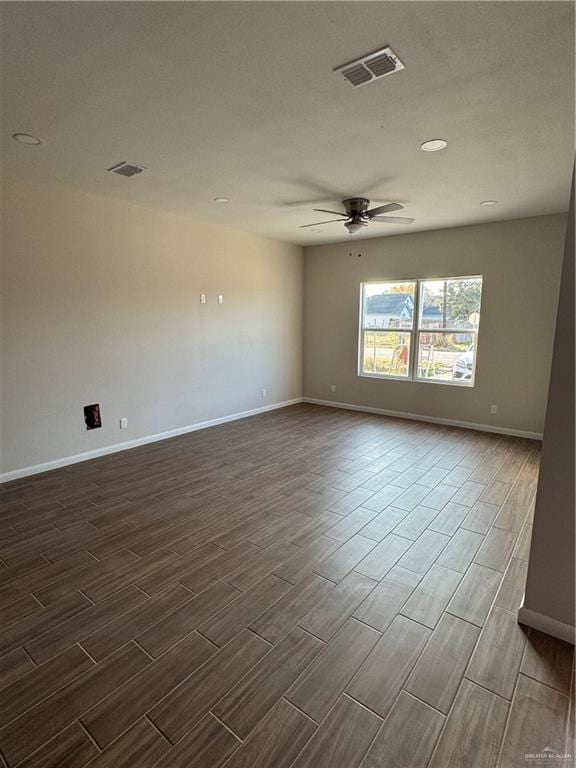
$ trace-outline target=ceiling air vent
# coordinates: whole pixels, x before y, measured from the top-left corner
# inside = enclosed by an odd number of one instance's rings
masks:
[[[398,58],[390,47],[386,47],[363,57],[336,68],[333,71],[341,73],[353,86],[357,87],[390,74],[404,69],[404,65]]]
[[[136,165],[136,164],[123,161],[108,169],[108,171],[115,173],[122,176],[129,177],[139,174],[148,169],[144,168],[146,167]]]

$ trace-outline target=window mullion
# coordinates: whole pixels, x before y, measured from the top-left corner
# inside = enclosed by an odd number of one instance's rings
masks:
[[[410,348],[410,353],[408,377],[414,381],[417,377],[418,346],[419,342],[419,325],[421,290],[421,281],[417,279],[415,289],[415,302],[412,327],[410,334],[411,341]]]

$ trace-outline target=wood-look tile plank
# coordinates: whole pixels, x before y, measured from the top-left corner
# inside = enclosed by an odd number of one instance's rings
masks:
[[[467,516],[470,510],[470,507],[450,501],[443,508],[433,520],[428,527],[432,530],[450,536],[452,536]]]
[[[0,588],[13,581],[21,578],[27,574],[41,569],[46,567],[50,564],[48,560],[41,555],[37,555],[29,558],[24,558],[23,560],[12,565],[3,567],[0,571]]]
[[[240,745],[241,741],[210,713],[202,718],[160,761],[154,768],[220,768],[227,760]]]
[[[167,563],[148,574],[140,576],[134,580],[137,586],[149,595],[154,595],[178,581],[189,572],[204,565],[218,556],[223,554],[223,550],[209,542],[178,558],[172,558]]]
[[[24,619],[42,610],[41,604],[30,594],[5,605],[0,608],[0,625],[6,627],[11,624]]]
[[[296,623],[288,616],[288,612],[282,598],[292,591],[297,589],[286,582],[273,575],[268,575],[247,591],[239,596],[206,622],[200,625],[199,631],[216,645],[222,646],[227,643],[242,630],[251,625],[253,629],[261,615],[270,617],[274,605],[283,603],[280,612],[289,624]],[[272,635],[276,638],[276,632],[282,634],[282,622],[278,621],[272,630],[271,624],[267,625]],[[268,641],[273,642],[265,632],[257,632]],[[304,594],[299,596],[304,600]],[[300,610],[306,610],[304,606]]]
[[[39,667],[34,667],[30,673],[3,689],[0,699],[0,725],[2,726],[16,718],[61,687],[79,675],[93,667],[94,663],[79,646],[71,646],[70,648]]]
[[[473,469],[465,467],[455,466],[450,468],[449,472],[445,477],[443,481],[444,483],[458,487],[459,487],[471,476]],[[438,466],[443,466],[449,463],[443,459],[438,462]]]
[[[512,558],[507,569],[496,598],[495,604],[512,612],[516,613],[521,605],[525,589],[527,569],[528,565],[526,561],[515,558]]]
[[[216,648],[197,633],[193,633],[161,657],[150,664],[137,675],[82,716],[80,720],[101,748],[105,748],[125,730],[134,723],[174,688],[189,676],[215,653]]]
[[[361,529],[361,535],[366,538],[372,539],[379,542],[383,540],[388,534],[392,532],[401,521],[405,518],[407,514],[406,510],[401,510],[391,506],[386,508]]]
[[[151,768],[157,765],[158,760],[170,750],[170,743],[146,718],[142,718],[103,751],[89,764],[89,768]]]
[[[549,687],[521,674],[511,708],[509,721],[503,743],[501,756],[498,764],[499,768],[519,768],[539,758],[526,759],[525,755],[535,755],[546,754],[543,750],[547,747],[562,755],[566,754],[564,745],[569,708],[569,698]],[[559,765],[572,763],[573,754],[566,758],[553,761]]]
[[[93,563],[80,570],[71,572],[66,578],[60,579],[57,583],[34,592],[37,599],[46,606],[55,602],[89,584],[93,581],[97,581],[99,577],[111,574],[114,575],[125,566],[133,569],[139,562],[139,558],[133,553],[125,550],[114,553],[102,560]],[[94,598],[87,594],[87,590],[83,589],[83,593],[93,600]],[[172,557],[176,557],[173,553]]]
[[[90,606],[36,638],[26,643],[26,650],[39,665],[73,644],[82,640],[96,630],[122,615],[146,600],[146,596],[134,587],[128,587],[97,604]]]
[[[368,488],[360,486],[355,489],[331,505],[330,510],[341,515],[347,515],[365,502],[369,498],[374,495],[375,491],[373,491]]]
[[[214,714],[242,738],[245,738],[258,722],[318,654],[324,645],[321,641],[300,629],[296,628],[279,642],[214,708]]]
[[[19,764],[19,768],[81,768],[99,754],[97,748],[78,722],[74,722],[41,747],[28,758]],[[94,768],[94,763],[90,762],[91,768]]]
[[[325,642],[329,640],[377,585],[375,581],[352,571],[337,585],[330,589],[324,597],[314,605],[299,623],[299,625]]]
[[[240,566],[254,558],[262,551],[260,547],[248,542],[243,542],[217,556],[179,579],[180,583],[197,593],[201,592],[219,580],[227,576]]]
[[[234,587],[223,582],[217,582],[191,600],[187,601],[140,633],[136,638],[137,643],[141,646],[153,657],[159,656],[193,631],[197,629],[212,616],[242,594]]]
[[[249,670],[271,650],[271,646],[264,640],[248,630],[245,630],[226,646],[217,652],[204,666],[178,686],[148,713],[150,720],[175,744],[202,717],[211,710],[218,701],[247,674]]]
[[[314,573],[332,581],[337,583],[363,559],[376,545],[375,541],[365,538],[358,534],[354,536],[314,567]]]
[[[412,591],[414,590],[417,585],[421,582],[422,576],[412,571],[407,570],[396,564],[387,574],[386,579],[407,587]]]
[[[467,570],[483,541],[484,537],[480,534],[462,528],[457,530],[452,538],[437,560],[438,564],[443,566],[463,573]]]
[[[280,700],[269,712],[232,756],[226,764],[226,768],[289,768],[304,746],[316,729],[316,724],[284,700]]]
[[[398,561],[398,565],[406,569],[411,570],[419,574],[424,575],[436,560],[445,547],[449,544],[450,540],[448,536],[429,530],[425,530],[421,535],[407,550],[402,557]]]
[[[250,628],[270,643],[275,643],[289,632],[307,614],[310,609],[324,598],[334,586],[333,583],[313,573],[293,587],[274,576],[269,577],[277,580],[282,586],[282,593],[277,600],[271,601],[271,607],[263,606],[263,610],[258,612],[258,618],[250,622]]]
[[[331,539],[325,536],[320,536],[317,540],[292,557],[280,566],[275,568],[273,574],[293,584],[297,584],[311,574],[314,568],[326,558],[338,549],[342,545],[339,541]]]
[[[455,591],[462,577],[460,573],[443,567],[439,565],[433,565],[403,606],[402,615],[433,629],[437,623]]]
[[[374,472],[371,477],[362,484],[361,488],[372,491],[372,495],[381,490],[386,486],[398,475],[398,473],[388,469],[384,468]]]
[[[79,614],[90,607],[92,603],[83,595],[76,593],[48,607],[44,608],[6,626],[0,636],[0,655],[13,650],[38,636],[42,635],[51,629]]]
[[[426,768],[445,718],[440,713],[406,693],[402,690],[362,763],[362,768],[422,768]]]
[[[417,505],[423,503],[423,499],[427,498],[434,493],[434,489],[432,493],[428,487],[421,486],[414,484],[405,490],[401,495],[394,499],[394,507],[408,511],[412,511]]]
[[[513,557],[527,562],[529,558],[531,543],[533,526],[527,522],[524,526],[513,551]]]
[[[93,557],[86,552],[82,551],[74,554],[56,563],[52,563],[45,568],[36,570],[0,588],[0,607],[8,605],[36,590],[41,589],[57,582],[61,579],[65,579],[73,571],[88,567],[95,562]]]
[[[479,498],[484,502],[499,506],[503,504],[512,486],[510,483],[503,482],[496,480],[489,483],[484,491]]]
[[[363,503],[363,506],[369,509],[379,513],[385,508],[393,504],[404,492],[402,488],[388,484],[387,484]]]
[[[448,713],[479,635],[479,628],[445,612],[439,622],[405,686],[406,690],[444,714]]]
[[[412,540],[416,540],[432,522],[440,512],[437,509],[423,506],[418,506],[403,518],[398,525],[394,529],[395,534]]]
[[[310,740],[294,763],[292,768],[358,768],[364,755],[382,723],[380,718],[346,696],[342,696],[335,707]]]
[[[574,660],[574,646],[556,638],[533,629],[529,629],[524,655],[521,666],[520,672],[566,695],[570,693],[571,676]]]
[[[481,565],[503,572],[505,570],[512,553],[517,536],[516,533],[493,527],[486,536],[483,543],[475,557],[474,562]]]
[[[370,593],[352,615],[357,619],[381,632],[385,631],[391,623],[413,590],[414,586],[396,582],[388,576],[382,580]]]
[[[487,533],[498,513],[499,507],[495,505],[489,504],[483,501],[478,501],[472,508],[460,526],[465,529],[470,530],[483,535]]]
[[[425,495],[420,503],[422,506],[439,511],[454,497],[458,490],[459,489],[449,484],[441,483],[436,486]]]
[[[464,679],[460,688],[430,763],[430,768],[496,768],[498,753],[508,713],[508,702],[496,695]]]
[[[441,483],[448,474],[449,470],[434,466],[432,466],[425,471],[423,475],[419,479],[417,484],[431,488],[432,488]]]
[[[273,570],[300,553],[302,549],[291,543],[280,539],[279,542],[266,549],[249,562],[241,566],[226,577],[225,581],[240,590],[245,592],[262,579],[270,574]]]
[[[326,535],[343,543],[349,539],[355,534],[362,530],[378,514],[374,511],[363,507],[359,507],[340,520],[341,521],[331,527],[326,531]]]
[[[394,566],[411,545],[411,541],[391,533],[382,541],[374,547],[372,547],[370,552],[356,565],[355,570],[367,577],[378,581],[386,576],[387,572]]]
[[[449,613],[482,628],[503,575],[497,571],[472,563],[462,580],[447,608]]]
[[[74,721],[84,712],[145,667],[151,661],[144,652],[130,643],[112,656],[75,678],[11,722],[0,730],[0,748],[10,767],[31,755],[35,750]]]
[[[397,616],[376,645],[345,690],[352,697],[384,718],[387,714],[427,641],[430,635],[430,630],[423,626],[402,616]]]
[[[516,616],[502,608],[495,606],[491,611],[486,622],[466,673],[467,678],[506,699],[511,700],[526,641],[526,630],[518,624]]]
[[[536,490],[537,473],[530,466],[525,466],[522,470],[517,480],[514,484],[508,496],[502,506],[494,524],[497,527],[512,531],[518,533],[521,529],[526,517],[528,509]]]
[[[482,496],[486,494],[487,486],[484,484],[476,482],[467,479],[460,487],[452,497],[452,502],[465,506],[472,507]],[[490,502],[490,499],[485,499],[486,501]]]
[[[105,625],[81,641],[82,647],[97,661],[101,660],[144,631],[149,627],[161,621],[175,610],[194,599],[193,594],[180,585],[173,585],[154,597],[144,601],[131,610]]]
[[[25,652],[23,648],[16,648],[15,650],[1,657],[0,658],[0,689],[4,688],[35,669],[36,667],[29,655]]]
[[[379,632],[352,619],[347,621],[288,692],[285,697],[315,721],[321,722],[335,703],[346,686],[381,636]]]

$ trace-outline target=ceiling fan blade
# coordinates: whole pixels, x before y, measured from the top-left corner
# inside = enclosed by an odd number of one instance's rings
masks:
[[[395,211],[402,210],[404,206],[397,203],[390,203],[371,209],[366,212],[369,217],[372,218],[377,215]]]
[[[410,224],[414,222],[414,218],[403,217],[377,216],[373,217],[370,221],[375,221],[380,223],[403,224]]]
[[[347,221],[346,217],[340,219],[335,219],[326,221],[318,222],[312,224],[304,225],[300,225],[300,228],[312,227],[319,226],[324,224],[343,221]]]
[[[333,214],[340,216],[346,216],[346,212],[337,212],[332,210],[322,209],[313,209],[314,211],[319,212],[323,212]]]

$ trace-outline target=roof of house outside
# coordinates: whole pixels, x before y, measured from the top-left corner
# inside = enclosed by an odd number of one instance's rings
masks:
[[[389,294],[380,294],[368,297],[366,309],[366,314],[371,315],[401,316],[403,314],[411,316],[413,311],[414,302],[411,294],[403,293],[391,293]],[[428,319],[437,318],[441,318],[442,314],[440,308],[434,304],[425,304],[423,307],[423,316]]]

